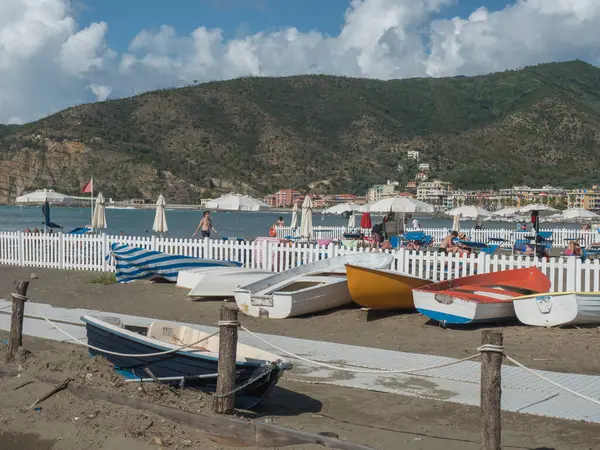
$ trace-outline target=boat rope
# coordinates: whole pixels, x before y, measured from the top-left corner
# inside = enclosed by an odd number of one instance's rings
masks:
[[[187,349],[194,350],[192,347],[219,334],[219,329],[214,333],[199,340],[193,343],[184,345],[170,350],[160,352],[144,354],[130,354],[115,352],[99,348],[88,344],[76,338],[64,330],[54,323],[43,314],[37,310],[37,314],[54,328],[79,344],[96,351],[106,354],[116,356],[140,358],[147,357],[153,357],[166,355]]]
[[[508,355],[504,354],[505,358],[517,366],[525,370],[535,376],[543,380],[552,385],[580,398],[587,400],[600,406],[600,400],[595,399],[585,395],[577,392],[550,379],[538,373],[534,370],[528,368],[513,358]]]
[[[213,393],[213,396],[217,398],[222,398],[227,397],[240,391],[246,388],[262,378],[269,374],[275,369],[276,365],[275,363],[272,363],[266,366],[264,370],[260,372],[256,375],[252,377],[247,381],[239,386],[235,387],[231,392],[219,394],[217,392]]]
[[[489,352],[502,354],[510,362],[552,385],[580,398],[584,399],[596,404],[600,405],[600,400],[595,399],[577,392],[550,379],[525,366],[505,353],[504,346],[488,344],[483,345],[477,348],[477,353],[468,357],[446,363],[413,369],[393,370],[352,368],[330,364],[312,360],[293,353],[273,344],[257,335],[243,326],[240,326],[241,329],[260,341],[277,350],[293,358],[298,359],[313,364],[335,370],[350,372],[379,374],[402,373],[410,374],[416,372],[421,372],[446,367],[477,358],[484,352]]]
[[[409,374],[415,372],[421,372],[445,367],[457,364],[477,358],[481,353],[477,353],[459,360],[454,360],[447,363],[409,369],[379,369],[353,368],[344,366],[334,365],[309,359],[288,351],[262,338],[243,326],[240,326],[241,329],[260,341],[273,348],[293,358],[297,359],[316,365],[340,371],[360,373],[382,374],[403,373]]]

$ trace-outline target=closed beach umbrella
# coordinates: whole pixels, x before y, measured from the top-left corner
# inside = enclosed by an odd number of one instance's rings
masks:
[[[348,218],[348,222],[347,226],[348,230],[354,229],[356,226],[356,218],[354,212],[350,212]]]
[[[61,226],[51,222],[50,215],[50,206],[48,200],[45,200],[42,206],[42,211],[44,216],[44,220],[43,224],[48,228],[61,228]]]
[[[493,214],[485,209],[477,206],[462,206],[450,210],[446,212],[447,215],[454,216],[460,215],[463,218],[475,219],[478,218],[487,218],[492,216]]]
[[[362,215],[361,220],[361,224],[360,224],[362,229],[369,229],[369,231],[372,227],[372,223],[370,213],[366,212],[365,211]]]
[[[296,203],[295,202],[292,211],[291,223],[290,225],[292,229],[297,228],[298,224],[298,204]]]
[[[153,227],[153,231],[157,232],[162,234],[167,232],[168,230],[166,215],[165,209],[166,203],[164,196],[160,194],[156,204],[156,210],[154,222]]]
[[[92,229],[103,229],[107,228],[107,225],[105,213],[105,200],[102,194],[103,193],[99,193],[96,199],[95,207],[93,217],[92,225]]]
[[[457,231],[457,232],[460,231],[460,220],[461,216],[462,215],[458,214],[454,216],[452,230]]]
[[[312,207],[313,207],[311,198],[307,195],[304,200],[302,207],[302,213],[300,231],[300,236],[309,240],[313,233],[312,216]]]

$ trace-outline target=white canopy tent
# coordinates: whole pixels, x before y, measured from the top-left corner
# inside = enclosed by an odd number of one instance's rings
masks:
[[[36,203],[34,204],[42,203],[46,201],[50,203],[62,203],[69,202],[71,198],[70,196],[60,193],[50,189],[42,189],[23,195],[16,198],[15,202],[19,204]]]
[[[207,201],[205,205],[207,209],[227,211],[265,211],[270,209],[270,206],[262,201],[246,195],[236,194],[227,194],[216,199]]]

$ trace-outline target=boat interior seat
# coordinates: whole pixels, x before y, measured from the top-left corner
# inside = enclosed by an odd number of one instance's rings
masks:
[[[175,345],[179,345],[192,344],[202,339],[207,334],[205,333],[188,327],[167,322],[153,322],[148,326],[147,337]],[[202,350],[208,351],[207,345],[214,337],[193,347]]]

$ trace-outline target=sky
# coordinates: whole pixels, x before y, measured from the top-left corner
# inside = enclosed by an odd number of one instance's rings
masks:
[[[151,89],[246,76],[280,76],[317,73],[386,79],[472,75],[517,68],[545,62],[581,59],[600,65],[600,0],[175,0],[0,0],[0,123],[25,123],[80,103],[131,96]]]

